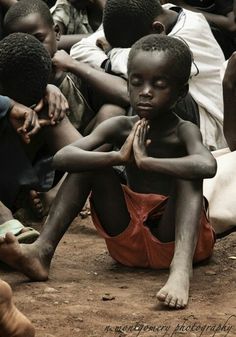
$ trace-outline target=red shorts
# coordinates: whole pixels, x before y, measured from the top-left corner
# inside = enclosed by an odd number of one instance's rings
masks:
[[[168,197],[155,194],[142,194],[131,191],[127,186],[123,186],[124,194],[131,220],[127,228],[119,235],[111,237],[105,232],[96,214],[91,201],[91,213],[94,224],[101,236],[105,239],[108,250],[113,259],[124,265],[134,267],[146,267],[160,269],[169,267],[174,254],[175,242],[164,243],[159,241],[151,232],[149,228],[145,225],[145,221],[149,218],[150,214],[155,214],[155,219],[160,219],[164,212]],[[205,211],[202,211],[199,235],[193,261],[198,262],[210,257],[212,254],[215,241],[215,233],[208,220]]]

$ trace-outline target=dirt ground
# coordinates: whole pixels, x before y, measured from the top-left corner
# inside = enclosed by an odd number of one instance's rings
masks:
[[[226,336],[231,337],[236,336],[236,259],[236,232],[216,242],[214,255],[209,262],[195,267],[188,308],[177,312],[172,310],[165,309],[156,302],[155,295],[167,278],[168,271],[156,271],[140,269],[133,269],[122,266],[113,261],[107,253],[104,241],[97,235],[91,223],[91,218],[84,219],[77,218],[61,242],[54,257],[49,280],[45,283],[31,282],[24,276],[1,266],[0,273],[2,278],[10,283],[13,289],[15,303],[32,321],[37,331],[36,336],[41,337],[157,337],[197,337],[204,336],[221,337]]]

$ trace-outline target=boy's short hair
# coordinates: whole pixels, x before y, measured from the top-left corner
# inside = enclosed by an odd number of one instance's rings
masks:
[[[22,33],[13,33],[6,37],[0,41],[0,84],[4,95],[8,96],[22,104],[29,106],[38,103],[45,93],[45,89],[49,79],[51,68],[51,59],[49,54],[42,44],[34,37],[28,34]]]
[[[41,0],[21,0],[16,3],[10,7],[10,8],[7,12],[4,19],[4,30],[6,33],[11,32],[11,26],[18,22],[21,19],[31,14],[38,13],[41,15],[46,25],[51,26],[55,25],[54,24],[50,11],[46,3]]]
[[[163,51],[169,57],[173,60],[172,64],[172,68],[176,79],[180,85],[185,85],[188,81],[190,76],[192,60],[192,54],[187,44],[176,38],[165,35],[151,34],[140,39],[133,45],[129,54],[128,63],[128,74],[129,74],[133,59],[139,51],[152,52],[159,52]]]
[[[144,36],[151,32],[152,24],[155,18],[163,12],[162,6],[158,0],[107,0],[104,10],[103,18],[103,22],[105,37],[112,47],[128,48],[139,39]]]

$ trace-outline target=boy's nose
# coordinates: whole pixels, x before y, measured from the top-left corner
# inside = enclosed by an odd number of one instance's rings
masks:
[[[140,96],[143,97],[152,97],[152,91],[150,86],[145,86],[145,88],[144,86],[140,92]]]

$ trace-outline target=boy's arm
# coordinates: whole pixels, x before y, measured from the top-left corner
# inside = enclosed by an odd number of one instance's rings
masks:
[[[91,67],[90,65],[77,61],[73,59],[65,51],[61,50],[54,55],[53,59],[53,63],[56,67],[65,71],[73,73],[77,76],[83,79],[92,87],[99,93],[104,96],[109,103],[120,105],[122,107],[127,107],[129,104],[128,92],[127,87],[127,82],[123,79],[117,76],[111,75],[104,72]]]
[[[224,130],[224,134],[229,147],[231,151],[235,151],[236,149],[236,109],[235,111],[236,103],[236,52],[233,53],[228,62],[227,66],[223,80],[223,87],[224,109],[224,125],[223,123]]]
[[[199,179],[210,178],[214,176],[216,172],[216,161],[208,150],[203,146],[200,131],[197,126],[189,122],[182,123],[178,128],[178,137],[185,147],[187,151],[188,155],[177,158],[158,158],[148,157],[146,147],[148,127],[147,122],[143,121],[140,126],[139,125],[135,135],[133,147],[135,159],[138,167],[143,170],[154,171],[184,179]]]
[[[64,171],[73,172],[88,171],[96,169],[100,169],[106,167],[111,167],[115,165],[120,165],[126,163],[129,159],[132,151],[132,147],[135,129],[128,121],[127,117],[114,117],[102,123],[88,136],[84,137],[72,144],[65,147],[59,151],[58,151],[53,160],[53,164],[55,168]],[[120,151],[100,152],[95,150],[106,143],[115,144],[117,140],[127,127],[128,125],[128,131],[132,130],[127,138]]]
[[[95,32],[88,37],[83,39],[74,45],[71,49],[70,54],[72,58],[77,60],[81,62],[87,63],[92,66],[95,67],[101,67],[101,66],[108,58],[106,54],[102,49],[97,46],[97,39],[102,38],[104,38],[104,33],[102,25],[101,25],[96,32]]]

